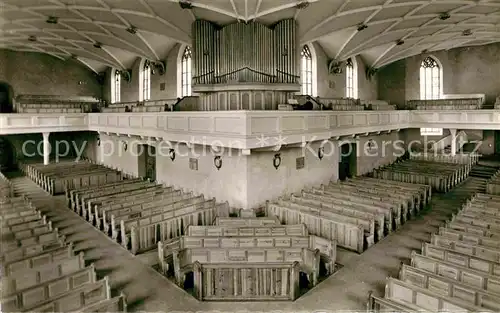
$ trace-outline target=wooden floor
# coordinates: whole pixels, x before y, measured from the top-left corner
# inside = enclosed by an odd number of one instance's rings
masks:
[[[239,303],[229,302],[221,303],[199,302],[145,264],[154,254],[135,257],[85,221],[72,211],[66,208],[64,196],[52,197],[27,178],[17,174],[9,173],[17,195],[27,194],[38,208],[52,220],[54,224],[68,240],[74,242],[77,251],[84,251],[86,261],[94,263],[100,277],[109,275],[114,293],[124,292],[127,296],[130,311],[203,311],[216,310],[226,312],[234,312],[239,310],[258,311],[270,311],[275,310],[286,311],[319,310],[323,311],[350,310],[364,310],[369,290],[373,290],[375,295],[383,295],[386,277],[398,275],[400,263],[408,261],[412,250],[420,250],[422,241],[429,241],[431,234],[454,213],[468,197],[477,192],[484,192],[486,180],[477,178],[470,178],[450,192],[444,195],[434,194],[430,205],[425,214],[407,223],[398,231],[390,235],[360,255],[342,250],[338,254],[338,262],[345,267],[294,302],[265,302]]]

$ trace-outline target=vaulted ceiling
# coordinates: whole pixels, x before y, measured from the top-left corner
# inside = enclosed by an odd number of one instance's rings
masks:
[[[101,71],[107,66],[119,68],[129,68],[137,57],[143,57],[154,61],[164,59],[176,43],[191,43],[191,24],[196,19],[210,20],[222,25],[237,22],[257,21],[268,25],[285,18],[295,18],[298,22],[301,43],[317,41],[332,59],[342,60],[359,54],[370,67],[378,67],[421,52],[500,42],[500,0],[425,0],[419,1],[401,0],[194,0],[103,0],[0,0],[0,48],[46,53],[61,59],[76,58],[95,71]]]

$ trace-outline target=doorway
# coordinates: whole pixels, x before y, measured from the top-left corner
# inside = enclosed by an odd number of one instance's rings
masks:
[[[500,130],[496,130],[494,133],[494,150],[496,155],[500,155]]]
[[[343,143],[339,148],[340,153],[339,164],[339,172],[338,174],[339,180],[343,181],[356,175],[357,168],[356,164],[357,160],[356,147],[356,143]]]
[[[156,181],[156,149],[154,146],[146,145],[141,145],[139,148],[141,152],[138,158],[139,166],[138,171],[139,169],[139,176],[147,178],[152,181]]]
[[[15,150],[11,142],[4,136],[5,137],[0,137],[0,171],[4,171],[15,170],[16,168],[16,159]]]
[[[9,84],[5,83],[0,83],[0,113],[12,113],[14,112],[13,107],[13,92],[12,88]]]

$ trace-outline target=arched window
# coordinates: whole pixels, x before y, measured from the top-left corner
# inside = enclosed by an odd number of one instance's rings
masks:
[[[357,92],[357,70],[355,62],[352,58],[349,58],[346,63],[346,97],[349,98],[354,98],[356,99],[358,97]]]
[[[192,55],[191,49],[188,45],[183,52],[182,61],[182,93],[182,97],[187,96],[191,96],[191,89],[192,83],[191,85],[192,75],[191,67]]]
[[[150,100],[151,94],[151,67],[150,62],[146,60],[144,64],[143,73],[143,91],[142,89],[143,100]]]
[[[304,95],[308,95],[313,96],[313,70],[312,66],[313,64],[312,60],[313,60],[311,51],[307,45],[304,45],[302,49],[301,56],[301,93]]]
[[[422,100],[437,99],[441,98],[442,69],[438,63],[434,58],[430,57],[426,57],[421,63],[420,70],[420,97]]]
[[[113,100],[112,98],[112,103],[116,103],[120,102],[121,86],[121,71],[117,70],[114,73],[113,85],[114,89],[112,94]]]

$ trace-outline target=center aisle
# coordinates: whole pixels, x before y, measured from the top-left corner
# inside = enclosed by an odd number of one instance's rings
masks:
[[[52,197],[27,178],[23,176],[10,179],[17,194],[27,194],[32,200],[33,204],[46,214],[66,237],[68,241],[74,242],[76,251],[84,251],[86,261],[94,262],[99,276],[109,275],[114,293],[125,292],[130,311],[161,311],[165,312],[180,311],[207,311],[216,310],[224,312],[233,312],[241,310],[270,312],[275,310],[286,311],[309,311],[364,310],[369,290],[373,290],[376,295],[383,295],[386,276],[397,276],[401,262],[407,262],[412,250],[420,251],[422,242],[430,240],[430,234],[435,232],[468,198],[477,192],[484,192],[486,180],[478,178],[470,178],[447,194],[434,194],[427,214],[408,222],[399,230],[381,241],[360,255],[343,250],[338,251],[338,262],[344,266],[340,271],[326,280],[294,302],[246,302],[241,304],[232,302],[199,302],[149,267],[145,265],[138,259],[66,207],[64,196]]]

